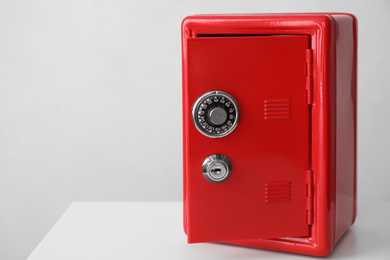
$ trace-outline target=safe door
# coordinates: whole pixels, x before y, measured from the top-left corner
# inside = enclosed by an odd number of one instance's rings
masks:
[[[310,110],[306,100],[306,51],[309,47],[309,37],[304,35],[243,36],[215,36],[185,38],[183,45],[183,62],[184,174],[185,229],[190,243],[263,238],[300,237],[309,235],[309,226],[307,220],[306,174],[310,167]]]

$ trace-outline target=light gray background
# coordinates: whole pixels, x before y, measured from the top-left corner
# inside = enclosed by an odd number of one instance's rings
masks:
[[[182,185],[181,78],[180,22],[186,15],[201,13],[320,12],[336,11],[354,13],[359,19],[358,141],[359,199],[372,200],[389,198],[390,112],[387,102],[390,94],[389,80],[390,1],[302,1],[248,1],[214,1],[208,0],[182,1],[92,1],[79,0],[55,1],[9,1],[0,1],[0,259],[25,259],[71,202],[77,200],[157,200],[181,200]]]

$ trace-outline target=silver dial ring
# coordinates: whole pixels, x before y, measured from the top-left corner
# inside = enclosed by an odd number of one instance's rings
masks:
[[[192,120],[197,130],[204,135],[211,138],[218,138],[226,136],[232,132],[237,127],[239,116],[239,111],[238,104],[232,96],[225,92],[216,90],[205,93],[196,100],[192,108]]]

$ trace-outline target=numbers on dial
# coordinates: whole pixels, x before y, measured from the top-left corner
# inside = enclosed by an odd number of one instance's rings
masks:
[[[201,100],[198,106],[197,111],[197,118],[198,124],[203,130],[212,135],[222,135],[230,130],[235,126],[237,113],[234,104],[236,103],[228,97],[219,95],[218,93],[206,97]],[[210,118],[211,111],[216,108],[220,108],[225,112],[221,112],[221,109],[218,110],[226,119],[220,124],[214,124]]]

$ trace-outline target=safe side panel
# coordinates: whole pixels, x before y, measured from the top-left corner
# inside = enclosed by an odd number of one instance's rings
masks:
[[[356,216],[356,120],[356,98],[357,94],[356,89],[356,31],[354,31],[355,22],[353,16],[341,15],[334,15],[334,19],[337,21],[336,56],[337,81],[336,100],[337,104],[336,125],[336,199],[335,238],[337,242],[353,222]]]
[[[184,111],[187,123],[184,146],[186,171],[185,175],[187,214],[187,233],[189,242],[200,242],[295,236],[309,236],[309,228],[306,222],[306,172],[309,167],[309,110],[306,101],[305,81],[306,73],[306,65],[305,54],[309,44],[308,36],[260,36],[258,37],[220,37],[190,38],[186,40],[185,83]],[[213,90],[219,90],[227,92],[235,98],[240,110],[240,117],[237,128],[226,137],[214,139],[205,136],[198,132],[191,122],[191,108],[196,99],[204,93]],[[205,158],[216,153],[224,154],[231,160],[233,169],[230,178],[221,184],[210,183],[202,175],[201,166]]]

